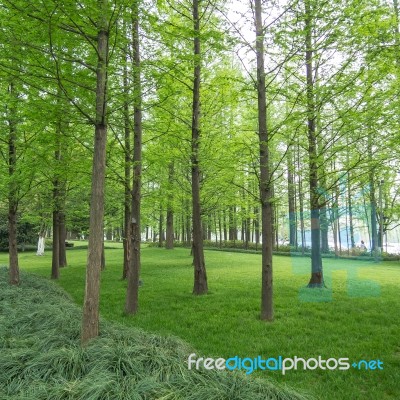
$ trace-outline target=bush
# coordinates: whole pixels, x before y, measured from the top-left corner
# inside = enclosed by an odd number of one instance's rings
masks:
[[[25,250],[28,245],[36,245],[38,238],[37,231],[35,225],[31,224],[27,222],[19,222],[18,225],[17,235],[17,239],[18,245],[21,250]],[[2,213],[0,216],[0,251],[8,251],[8,218],[6,214]]]

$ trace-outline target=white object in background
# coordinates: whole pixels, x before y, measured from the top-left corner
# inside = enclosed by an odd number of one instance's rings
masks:
[[[45,244],[45,238],[43,236],[39,236],[37,251],[36,255],[41,256],[45,255],[44,254]]]

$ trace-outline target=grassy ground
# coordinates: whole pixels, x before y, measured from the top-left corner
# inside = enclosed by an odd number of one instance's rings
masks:
[[[262,378],[267,375],[274,380],[311,393],[318,399],[400,399],[400,383],[398,379],[400,371],[400,302],[398,291],[400,280],[400,265],[396,262],[376,264],[359,261],[337,260],[324,260],[325,274],[328,288],[323,290],[310,290],[304,288],[309,276],[309,258],[274,257],[275,320],[272,324],[259,321],[260,291],[260,255],[208,251],[206,257],[210,295],[195,298],[191,293],[193,273],[188,249],[167,250],[154,248],[143,248],[141,277],[145,283],[140,290],[140,313],[134,317],[125,317],[122,312],[125,298],[126,282],[121,281],[122,248],[106,249],[107,267],[102,276],[101,314],[105,318],[159,333],[177,335],[192,344],[200,355],[230,357],[237,355],[241,357],[291,357],[316,358],[347,357],[352,361],[379,359],[385,364],[381,370],[289,371],[284,376],[278,371],[253,373]],[[67,290],[79,305],[83,300],[86,250],[70,250],[68,254],[69,266],[61,271],[60,285]],[[33,253],[20,255],[21,268],[45,276],[50,276],[51,255],[48,251],[44,257],[36,257]],[[7,264],[6,254],[0,254],[0,264]]]
[[[308,400],[303,396],[261,379],[247,379],[238,373],[189,369],[185,368],[187,354],[193,352],[191,346],[176,338],[153,335],[141,330],[101,320],[101,334],[84,347],[80,346],[80,331],[81,309],[72,302],[67,293],[52,282],[32,274],[22,273],[22,284],[18,287],[9,285],[7,281],[7,268],[0,268],[0,400],[7,400],[268,400]]]

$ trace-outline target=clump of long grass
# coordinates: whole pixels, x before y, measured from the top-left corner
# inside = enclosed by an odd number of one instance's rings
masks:
[[[0,268],[0,399],[5,400],[143,400],[156,400],[259,400],[263,399],[290,400],[301,400],[307,398],[287,388],[263,381],[248,378],[238,373],[201,370],[188,370],[186,364],[187,356],[194,351],[185,343],[177,338],[152,335],[138,329],[133,329],[102,321],[101,326],[101,335],[82,348],[80,344],[80,334],[81,312],[64,291],[50,281],[25,273],[21,274],[21,285],[17,287],[7,284],[7,268]]]

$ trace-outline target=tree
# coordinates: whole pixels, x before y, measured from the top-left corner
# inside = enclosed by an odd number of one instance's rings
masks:
[[[96,92],[96,108],[94,142],[94,150],[92,172],[92,179],[90,209],[88,256],[86,275],[86,280],[84,301],[82,322],[81,341],[85,344],[92,338],[98,336],[99,326],[99,307],[100,285],[100,276],[102,261],[103,239],[104,197],[104,189],[106,154],[107,128],[107,75],[108,53],[109,26],[108,15],[108,0],[102,0],[98,2],[97,39],[97,69]]]
[[[129,314],[136,314],[138,307],[139,277],[141,264],[140,255],[141,231],[141,226],[140,222],[141,216],[141,185],[142,163],[142,106],[140,49],[139,26],[139,1],[136,0],[132,7],[132,15],[133,35],[132,42],[134,66],[133,64],[134,100],[134,142],[133,165],[132,201],[131,222],[131,227],[132,241],[131,246],[132,256],[129,264],[128,275],[128,284],[125,307],[125,311]]]
[[[197,295],[204,294],[208,292],[207,276],[204,257],[200,199],[200,176],[199,161],[200,131],[200,91],[201,69],[201,48],[199,0],[193,0],[193,7],[192,11],[194,34],[193,42],[194,48],[194,54],[193,61],[194,65],[193,80],[192,124],[192,155],[191,159],[192,181],[192,211],[193,247],[194,281],[193,293]]]
[[[258,128],[260,159],[260,180],[259,184],[261,207],[262,235],[262,275],[261,312],[261,320],[273,320],[273,315],[272,253],[273,239],[273,215],[271,199],[272,198],[271,187],[270,165],[268,141],[267,115],[266,92],[264,57],[264,27],[262,21],[262,11],[261,0],[255,0],[256,49],[257,65],[258,123]]]

